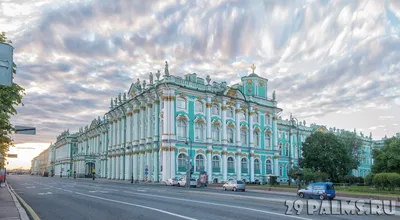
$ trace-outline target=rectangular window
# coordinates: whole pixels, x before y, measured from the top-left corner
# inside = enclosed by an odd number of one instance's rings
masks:
[[[186,109],[186,100],[179,98],[178,98],[176,102],[178,110],[179,109]]]

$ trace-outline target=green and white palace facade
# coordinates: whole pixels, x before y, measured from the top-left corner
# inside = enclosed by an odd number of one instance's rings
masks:
[[[149,80],[140,82],[139,79],[131,85],[128,91],[112,99],[108,111],[102,116],[95,118],[90,125],[80,128],[77,133],[64,132],[57,137],[57,141],[50,146],[55,156],[52,170],[56,176],[75,175],[79,178],[91,176],[95,169],[97,177],[110,179],[161,182],[170,178],[186,176],[187,158],[191,157],[195,177],[202,171],[207,171],[209,182],[225,182],[231,178],[244,179],[248,182],[264,181],[268,176],[278,176],[278,181],[287,182],[289,168],[298,164],[301,153],[302,143],[311,133],[321,129],[342,132],[335,128],[328,128],[314,124],[309,125],[294,118],[285,121],[278,115],[283,111],[278,107],[275,92],[270,93],[267,79],[260,77],[254,72],[242,78],[240,83],[230,86],[225,82],[212,82],[210,75],[205,79],[198,77],[195,73],[182,76],[170,75],[167,62],[164,73],[149,74]],[[371,154],[374,142],[371,137],[358,136],[364,141],[359,168],[352,173],[357,176],[365,176],[369,173],[372,162]]]

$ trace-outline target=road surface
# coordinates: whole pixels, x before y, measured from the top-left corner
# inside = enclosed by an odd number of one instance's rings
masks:
[[[255,219],[277,219],[281,220],[292,219],[361,219],[365,220],[386,219],[399,219],[400,211],[396,210],[398,215],[385,215],[381,216],[365,215],[308,215],[305,210],[299,215],[286,215],[285,200],[295,200],[299,197],[249,192],[231,192],[207,188],[200,188],[188,189],[181,187],[174,187],[157,184],[128,184],[87,179],[57,178],[20,175],[10,175],[7,182],[13,189],[36,213],[42,220],[85,219],[107,220],[128,219],[154,220],[159,219],[206,219],[210,220]]]

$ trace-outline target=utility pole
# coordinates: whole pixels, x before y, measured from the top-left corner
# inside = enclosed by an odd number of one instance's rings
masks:
[[[192,167],[192,140],[188,137],[185,144],[188,145],[190,144],[189,156],[187,158],[187,163],[186,180],[186,187],[189,188],[190,188],[191,171]],[[188,141],[189,139],[189,143]]]

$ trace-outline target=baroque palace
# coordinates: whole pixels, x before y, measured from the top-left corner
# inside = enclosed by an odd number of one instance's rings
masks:
[[[47,149],[48,166],[45,170],[51,175],[62,176],[75,175],[79,178],[91,176],[94,170],[97,177],[110,179],[161,182],[171,178],[186,175],[188,157],[190,157],[194,171],[193,176],[198,176],[200,172],[206,171],[208,175],[208,182],[224,182],[232,178],[243,179],[247,182],[265,182],[269,176],[277,176],[279,181],[287,181],[290,167],[297,165],[302,153],[302,143],[313,132],[320,130],[329,130],[339,134],[343,130],[312,124],[308,126],[305,121],[300,121],[293,117],[284,121],[279,115],[282,111],[277,105],[275,92],[268,93],[268,80],[257,75],[253,64],[251,74],[241,78],[241,83],[230,86],[225,82],[211,82],[210,75],[205,79],[197,77],[196,73],[184,75],[184,78],[171,75],[166,61],[163,76],[160,80],[161,73],[149,74],[149,82],[138,80],[130,86],[129,91],[111,100],[109,110],[76,133],[64,132],[57,137],[57,141]],[[365,177],[369,173],[372,162],[371,154],[376,142],[361,133],[358,137],[363,140],[359,161],[360,165],[357,170],[353,170],[353,175]],[[382,141],[375,146],[382,147]],[[33,160],[32,164],[42,164]]]

